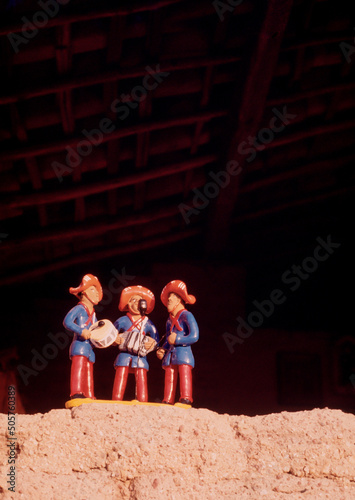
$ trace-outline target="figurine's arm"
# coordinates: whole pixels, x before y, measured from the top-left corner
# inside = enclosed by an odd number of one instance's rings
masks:
[[[168,319],[166,323],[166,330],[165,339],[161,347],[166,350],[168,350],[170,347],[170,343],[169,345],[168,339],[171,334],[170,329],[171,331],[171,323],[169,319]]]
[[[82,315],[81,308],[80,306],[76,306],[70,310],[65,317],[63,323],[64,327],[68,330],[80,336],[81,336],[82,332],[85,328],[85,325],[81,326]]]
[[[77,335],[79,339],[83,339],[86,340],[91,338],[91,332],[85,327],[85,323],[87,320],[87,316],[84,312],[83,308],[79,305],[78,305],[71,309],[64,319],[63,324],[66,329]]]
[[[162,345],[156,351],[158,359],[160,359],[161,360],[164,356],[166,352],[170,347],[170,345],[167,339],[170,332],[170,326],[171,324],[169,320],[167,320],[166,326],[166,330],[165,339]]]
[[[188,327],[189,334],[184,336],[183,334],[177,333],[175,338],[174,345],[178,346],[187,345],[191,345],[198,341],[199,337],[199,329],[196,321],[192,313],[187,311],[182,313],[182,319],[181,317],[182,322]]]
[[[144,330],[146,335],[145,345],[147,350],[151,349],[155,344],[159,342],[159,336],[157,332],[157,330],[154,324],[148,319],[147,323]]]
[[[159,335],[155,326],[151,321],[152,320],[148,320],[146,328],[146,334],[150,336],[152,338],[157,342],[159,342]]]
[[[128,317],[126,315],[122,315],[124,316],[119,317],[114,323],[115,328],[120,332],[121,330],[121,333],[128,330],[132,324]]]
[[[127,323],[126,319],[127,317],[125,316],[123,316],[119,318],[114,322],[114,327],[117,329],[118,333],[116,340],[115,339],[114,344],[118,346],[124,342],[123,338],[120,335],[120,333],[122,333],[126,331],[129,326]]]

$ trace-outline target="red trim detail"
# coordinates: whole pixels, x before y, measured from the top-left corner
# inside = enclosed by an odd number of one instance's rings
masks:
[[[178,331],[183,331],[183,329],[178,322],[178,318],[179,319],[182,312],[186,311],[186,309],[182,309],[177,316],[173,316],[170,312],[169,316],[171,321],[171,325],[170,332],[171,333],[174,326],[176,327]]]
[[[92,322],[93,315],[95,314],[94,308],[91,314],[89,310],[87,307],[84,303],[80,301],[79,304],[84,307],[85,310],[88,315],[88,319],[84,325],[84,326],[88,326],[89,323]]]
[[[141,325],[143,321],[146,317],[147,316],[141,316],[138,320],[134,321],[132,315],[129,313],[127,313],[128,318],[129,318],[132,323],[131,327],[126,331],[131,331],[132,329],[136,327],[139,331],[141,329]],[[143,335],[145,335],[145,333],[143,330]]]

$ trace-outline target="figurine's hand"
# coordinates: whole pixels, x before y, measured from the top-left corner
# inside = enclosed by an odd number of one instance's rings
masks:
[[[153,346],[155,342],[153,338],[149,337],[145,337],[146,341],[145,339],[145,348],[148,350]]]
[[[115,341],[114,340],[113,344],[119,345],[123,343],[124,341],[124,339],[119,335],[117,335],[117,337]]]
[[[161,348],[159,348],[156,352],[158,359],[160,359],[160,360],[164,357],[165,353],[165,349]]]
[[[87,329],[83,329],[81,333],[81,337],[85,339],[85,340],[90,339],[91,335],[91,332]]]
[[[175,343],[176,338],[177,334],[175,333],[171,333],[167,339],[169,343],[169,344],[174,345]]]

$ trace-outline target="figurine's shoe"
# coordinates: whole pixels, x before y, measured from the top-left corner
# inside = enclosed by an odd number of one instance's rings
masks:
[[[170,403],[166,401],[162,401],[162,404],[166,404],[173,405],[173,403]]]
[[[192,404],[192,400],[191,402],[190,400],[186,398],[183,398],[179,400],[179,403],[183,404],[190,405]]]
[[[84,394],[80,393],[76,394],[75,394],[69,398],[72,399],[77,399],[81,398],[82,399],[86,399],[86,396]]]

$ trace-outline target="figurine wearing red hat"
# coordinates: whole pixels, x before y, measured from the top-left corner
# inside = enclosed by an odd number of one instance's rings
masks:
[[[94,308],[102,299],[103,294],[101,285],[97,277],[87,273],[83,278],[79,287],[69,289],[69,292],[74,295],[79,299],[79,303],[68,312],[63,322],[64,327],[74,335],[70,348],[69,355],[72,362],[71,366],[70,395],[71,398],[89,398],[94,399],[93,365],[95,361],[95,356],[90,339],[91,334],[89,330],[90,326],[97,321]]]
[[[134,373],[136,382],[136,399],[141,402],[148,402],[147,372],[150,368],[146,359],[146,354],[155,346],[159,339],[156,328],[150,319],[145,315],[150,313],[154,309],[155,301],[154,294],[148,289],[139,285],[125,288],[121,294],[119,305],[119,311],[127,311],[127,314],[117,319],[114,325],[120,333],[116,342],[119,346],[120,352],[114,363],[115,371],[115,377],[112,396],[112,400],[123,400],[129,373]]]
[[[193,304],[197,301],[193,295],[189,295],[185,283],[179,280],[173,280],[164,287],[161,294],[161,300],[169,313],[169,317],[166,324],[166,340],[162,347],[156,351],[159,359],[162,359],[162,365],[165,372],[164,394],[163,403],[174,404],[178,375],[180,378],[180,403],[189,404],[193,403],[192,390],[192,370],[194,366],[194,358],[190,346],[199,340],[199,331],[198,326],[194,317],[191,313],[185,309],[185,304]]]

